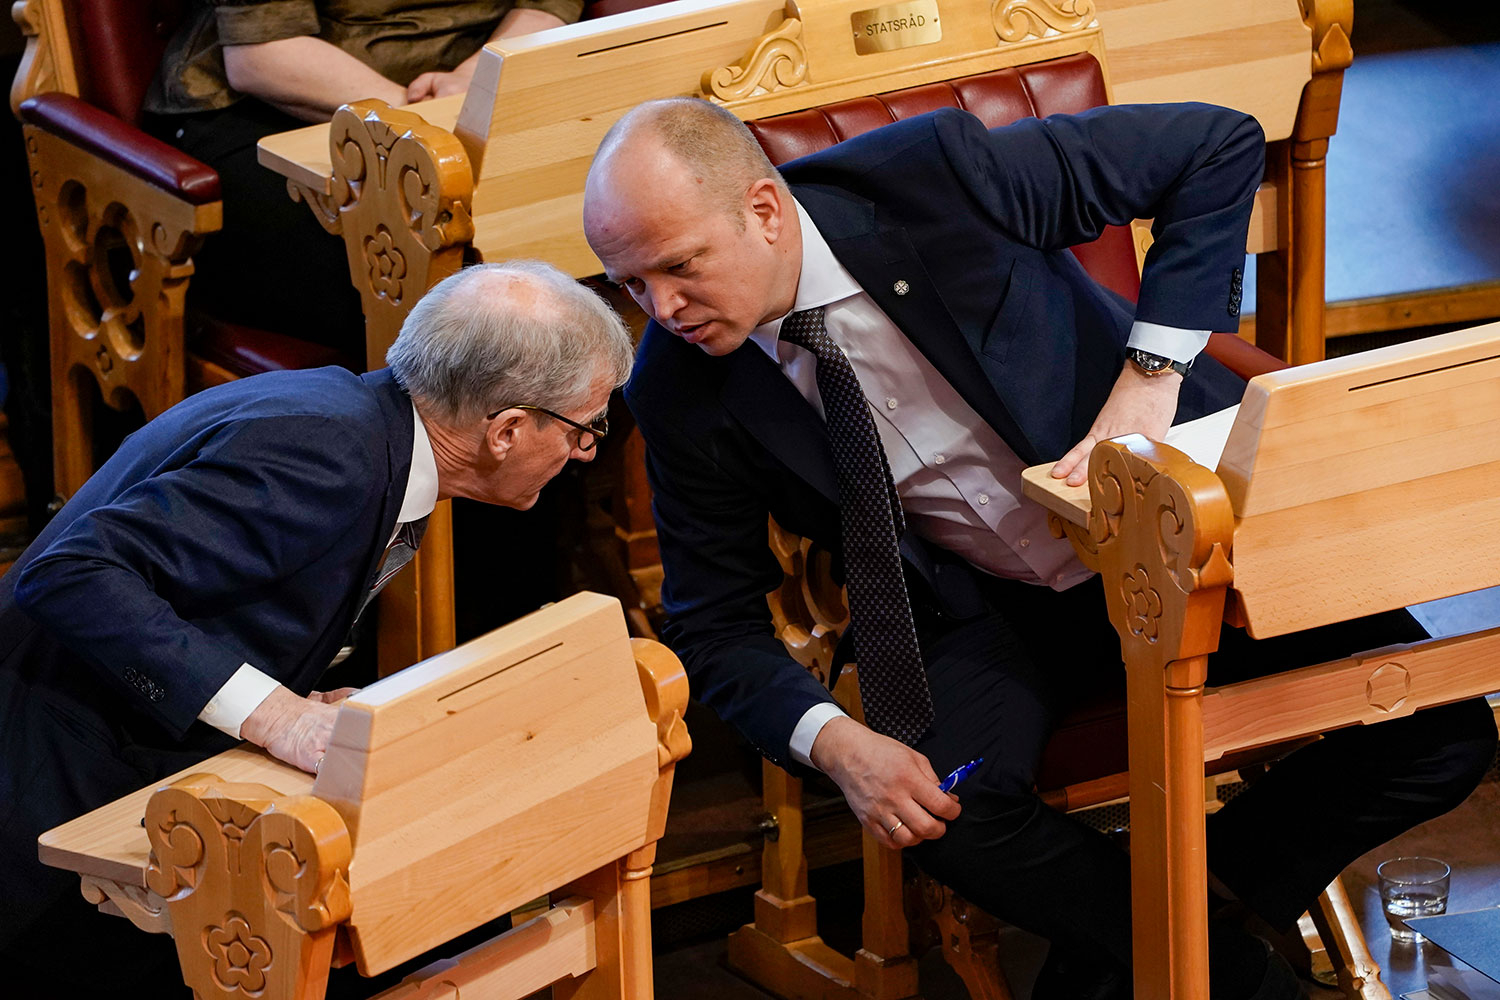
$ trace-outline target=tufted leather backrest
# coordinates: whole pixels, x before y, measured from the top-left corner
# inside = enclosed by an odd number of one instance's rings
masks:
[[[66,6],[81,99],[135,126],[140,124],[142,102],[168,42],[187,10],[187,0],[70,0]]]
[[[883,125],[945,107],[959,108],[975,114],[990,128],[1002,126],[1027,116],[1042,117],[1057,113],[1074,113],[1108,103],[1098,61],[1086,53],[842,102],[747,123],[773,163],[782,164]],[[1072,249],[1094,279],[1133,302],[1139,294],[1139,280],[1132,236],[1128,226],[1111,227],[1096,241]]]

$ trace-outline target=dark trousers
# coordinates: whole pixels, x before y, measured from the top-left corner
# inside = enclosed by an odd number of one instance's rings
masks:
[[[1042,804],[1033,791],[1037,763],[1054,723],[1080,693],[1123,686],[1118,639],[1106,619],[1098,578],[1064,593],[999,579],[985,585],[993,612],[959,623],[928,616],[919,623],[937,720],[919,747],[940,775],[980,755],[986,762],[956,790],[964,811],[941,838],[914,847],[913,857],[925,871],[997,916],[1073,950],[1131,963],[1129,858],[1105,836]],[[1274,927],[1289,926],[1334,876],[1365,851],[1457,805],[1473,790],[1492,760],[1496,743],[1495,719],[1483,699],[1473,699],[1372,726],[1344,728],[1290,755],[1208,821],[1209,870]],[[1314,663],[1396,642],[1420,641],[1427,634],[1408,612],[1400,611],[1261,642],[1226,627],[1219,652],[1210,658],[1209,682],[1222,683]]]
[[[247,97],[222,110],[185,115],[155,116],[146,121],[146,129],[219,172],[223,201],[223,228],[210,236],[194,259],[195,271],[189,286],[189,305],[217,319],[279,333],[336,348],[362,371],[365,356],[362,306],[351,280],[343,240],[324,231],[307,205],[290,199],[285,178],[257,162],[257,143],[262,137],[308,125],[259,101]]]

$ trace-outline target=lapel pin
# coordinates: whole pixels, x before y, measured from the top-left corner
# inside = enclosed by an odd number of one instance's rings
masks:
[[[910,287],[906,280],[898,280],[894,283],[893,290],[897,296],[904,296],[909,292]]]

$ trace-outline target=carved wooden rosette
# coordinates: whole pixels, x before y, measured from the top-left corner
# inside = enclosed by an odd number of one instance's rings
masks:
[[[705,97],[723,104],[757,95],[792,88],[806,83],[808,78],[808,57],[802,37],[802,20],[789,16],[774,29],[756,41],[737,63],[705,71],[700,81],[700,92]]]
[[[833,555],[810,540],[787,532],[772,519],[768,522],[770,545],[785,575],[782,586],[768,595],[774,631],[793,658],[814,674],[825,687],[829,684],[834,652],[839,637],[850,621],[845,590],[833,581],[831,570]]]
[[[1094,0],[994,0],[991,9],[991,16],[998,39],[1015,44],[1030,37],[1042,37],[1052,34],[1064,34],[1085,29],[1094,23]]]
[[[1202,699],[1208,653],[1217,647],[1227,587],[1233,576],[1228,556],[1233,538],[1233,513],[1226,491],[1216,476],[1178,451],[1135,434],[1097,444],[1090,460],[1090,533],[1098,551],[1098,563],[1110,618],[1120,636],[1127,675],[1128,724],[1130,729],[1129,791],[1132,803],[1132,880],[1135,994],[1181,1000],[1207,995],[1207,895],[1202,818]]]
[[[244,996],[267,1000],[323,995],[337,928],[350,914],[348,872],[351,850],[347,829],[331,805],[310,796],[282,796],[264,785],[222,783],[215,775],[195,774],[158,790],[148,802],[145,823],[152,849],[147,872],[147,888],[166,900],[185,981],[199,998]]]
[[[1223,485],[1214,474],[1175,449],[1132,435],[1099,444],[1091,455],[1089,475],[1092,506],[1088,530],[1098,558],[1111,620],[1120,634],[1126,662],[1134,670],[1141,663],[1164,669],[1174,662],[1203,656],[1217,648],[1225,591],[1233,576],[1229,558],[1233,535],[1233,513]],[[1201,685],[1202,680],[1183,676],[1174,686]]]
[[[971,904],[934,879],[913,869],[905,884],[905,904],[911,926],[912,952],[919,955],[933,947],[941,947],[948,963],[963,980],[970,996],[974,1000],[1012,1000],[1012,994],[1000,969],[998,954],[999,922],[984,910]]]
[[[219,229],[221,204],[193,205],[41,129],[28,125],[23,130],[32,173],[31,178],[47,261],[56,484],[64,499],[78,489],[92,472],[92,381],[108,405],[123,409],[133,396],[149,420],[184,396],[183,315],[187,281],[193,271],[191,258],[206,234]]]
[[[326,195],[289,180],[288,187],[293,199],[305,201],[326,230],[343,235],[353,282],[360,292],[366,319],[367,365],[372,368],[383,366],[384,355],[412,307],[428,288],[462,267],[464,248],[475,236],[471,215],[473,176],[466,152],[454,134],[431,125],[414,112],[391,108],[385,102],[371,99],[344,106],[333,117],[329,133],[333,173]]]

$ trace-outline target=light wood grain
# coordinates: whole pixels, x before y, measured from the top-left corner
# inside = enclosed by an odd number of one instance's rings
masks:
[[[560,974],[576,978],[596,967],[593,929],[595,904],[588,898],[568,897],[532,919],[491,940],[450,959],[442,960],[411,974],[398,985],[376,995],[372,1000],[437,1000],[470,991],[489,1000],[520,1000],[556,982]]]

